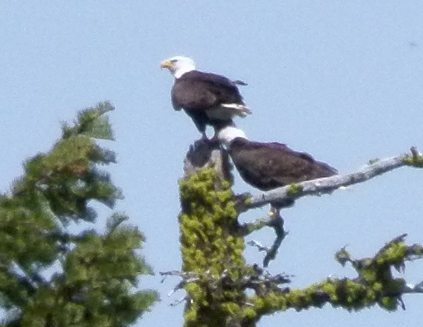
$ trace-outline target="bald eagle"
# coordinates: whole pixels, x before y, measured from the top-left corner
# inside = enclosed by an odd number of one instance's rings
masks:
[[[266,143],[249,141],[243,131],[233,126],[227,126],[217,131],[217,136],[220,142],[224,144],[228,151],[236,167],[244,181],[256,188],[265,191],[278,187],[313,179],[332,176],[337,174],[337,170],[325,163],[314,160],[313,157],[306,153],[294,151],[284,144],[274,142]]]
[[[235,116],[244,117],[251,113],[250,109],[246,106],[238,89],[237,85],[245,85],[247,84],[239,80],[233,81],[223,76],[211,73],[202,72],[195,69],[195,63],[191,58],[180,56],[175,56],[161,62],[161,68],[167,68],[175,78],[174,84],[171,91],[171,98],[173,107],[176,111],[182,109],[191,117],[197,128],[202,134],[204,138],[207,138],[205,132],[207,124],[215,127],[222,124],[230,124]]]

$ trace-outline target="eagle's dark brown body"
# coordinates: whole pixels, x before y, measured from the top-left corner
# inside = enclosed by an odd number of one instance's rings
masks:
[[[193,70],[184,74],[180,77],[176,79],[171,92],[172,103],[175,110],[184,109],[188,115],[192,118],[196,126],[200,132],[204,133],[207,124],[215,127],[215,123],[228,122],[229,124],[234,116],[244,116],[250,112],[246,106],[236,84],[242,83],[232,81],[225,77],[220,75]],[[221,107],[228,104],[240,105],[241,109],[233,109]]]
[[[313,179],[331,176],[337,174],[336,170],[325,163],[314,160],[313,157],[306,153],[298,152],[292,150],[284,144],[276,143],[269,143],[253,142],[243,138],[238,137],[231,142],[228,150],[233,161],[242,178],[251,185],[261,190],[269,190],[278,187]]]

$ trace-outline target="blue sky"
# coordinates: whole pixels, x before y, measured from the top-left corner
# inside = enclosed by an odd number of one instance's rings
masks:
[[[60,133],[60,121],[72,120],[78,110],[104,100],[110,100],[118,109],[111,114],[117,141],[105,144],[118,153],[118,164],[110,168],[115,183],[123,189],[126,197],[116,209],[126,211],[148,238],[143,252],[156,272],[180,268],[177,216],[179,209],[177,179],[182,176],[182,162],[189,144],[200,136],[188,116],[172,110],[169,93],[173,81],[168,72],[159,70],[159,61],[179,53],[193,57],[201,69],[248,82],[241,90],[254,115],[237,122],[253,140],[283,142],[298,150],[306,151],[338,168],[339,172],[348,172],[363,165],[370,159],[403,153],[414,144],[423,149],[423,1],[383,1],[249,1],[87,1],[0,1],[0,122],[0,142],[2,149],[0,190],[7,191],[13,179],[22,173],[21,162],[37,152],[48,150]],[[331,275],[352,276],[351,268],[341,268],[333,259],[335,251],[347,244],[351,254],[358,256],[370,256],[389,239],[407,231],[409,242],[423,242],[422,171],[404,168],[330,196],[303,199],[283,213],[290,233],[270,271],[294,274],[293,286],[302,287]],[[355,313],[329,307],[298,313],[292,311],[263,318],[259,326],[274,326],[278,323],[293,326],[325,326],[342,321],[344,327],[360,325],[415,326],[422,316],[423,296],[413,295],[404,297],[407,308],[405,312],[387,313],[377,308]],[[183,305],[169,308],[170,303],[184,295],[180,292],[169,298],[167,294],[178,281],[169,279],[161,285],[159,276],[141,279],[140,287],[159,289],[162,299],[137,325],[144,326],[181,326]],[[411,281],[417,282],[423,279],[423,263],[415,261],[408,266],[406,277]],[[274,238],[270,230],[254,233],[253,238],[268,245]],[[260,261],[262,257],[253,249],[246,249],[250,263]],[[237,178],[235,188],[238,192],[255,191]],[[245,215],[246,219],[264,215],[266,208]],[[97,225],[101,228],[105,222],[99,218]]]

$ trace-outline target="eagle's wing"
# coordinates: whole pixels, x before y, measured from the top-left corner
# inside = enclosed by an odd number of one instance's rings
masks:
[[[235,83],[223,76],[209,73],[205,73],[196,71],[192,71],[185,74],[180,78],[176,80],[172,90],[172,102],[175,109],[179,109],[184,108],[192,111],[199,110],[206,110],[218,107],[221,103],[243,103],[242,98]]]
[[[241,175],[252,185],[264,190],[270,189],[296,182],[322,177],[330,176],[336,174],[336,170],[324,163],[316,161],[309,154],[294,151],[285,145],[278,143],[268,143],[250,142],[244,146],[242,152],[234,161]]]

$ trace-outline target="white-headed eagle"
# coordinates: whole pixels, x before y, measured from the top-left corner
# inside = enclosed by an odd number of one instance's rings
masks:
[[[233,126],[227,126],[217,131],[217,138],[227,149],[233,162],[244,181],[257,188],[264,191],[298,182],[336,175],[338,171],[325,163],[316,160],[310,155],[306,153],[294,151],[284,144],[273,142],[265,143],[252,141],[248,140],[244,132],[240,129]]]
[[[205,131],[207,125],[215,127],[230,124],[235,116],[244,117],[251,113],[250,109],[246,106],[238,89],[237,85],[245,85],[247,84],[239,80],[233,81],[223,76],[211,73],[201,72],[196,69],[194,61],[190,58],[182,56],[175,56],[161,62],[161,68],[167,68],[175,78],[171,93],[172,104],[175,110],[183,110],[191,117],[199,131],[206,137]]]

